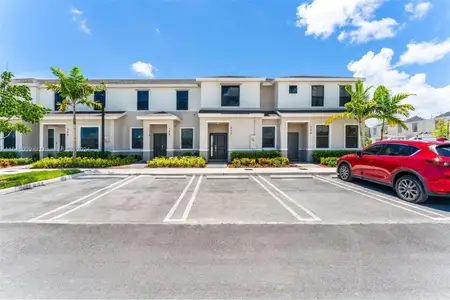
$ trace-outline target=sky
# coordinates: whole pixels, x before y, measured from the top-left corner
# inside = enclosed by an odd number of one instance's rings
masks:
[[[450,110],[450,0],[142,0],[0,0],[0,70],[6,68],[18,77],[52,78],[50,66],[66,70],[79,65],[88,78],[193,78],[205,76],[230,75],[273,77],[300,75],[345,76],[364,77],[368,85],[385,85],[394,93],[404,92],[414,94],[406,101],[415,105],[417,110],[412,114],[426,118]]]

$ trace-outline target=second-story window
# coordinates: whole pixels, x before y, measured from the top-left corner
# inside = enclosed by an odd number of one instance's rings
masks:
[[[312,106],[324,106],[324,86],[322,85],[313,85],[312,88]]]
[[[148,110],[149,108],[149,91],[137,91],[137,110]]]
[[[176,91],[177,105],[177,110],[188,110],[189,95],[189,91]]]
[[[297,94],[297,86],[295,85],[289,85],[289,94]]]
[[[345,86],[341,86],[343,85],[339,86],[340,91],[339,96],[339,106],[345,106],[345,104],[351,101],[351,97],[347,90],[346,90]]]
[[[106,104],[106,92],[104,91],[94,92],[94,101],[102,103],[103,106],[107,105]],[[101,107],[95,107],[96,110],[101,110]]]
[[[222,86],[221,95],[221,106],[239,106],[240,104],[240,87],[238,86]]]
[[[55,92],[54,106],[54,110],[57,111],[58,111],[63,100],[63,97],[59,94],[61,93]]]
[[[412,123],[412,132],[418,132],[418,123]]]

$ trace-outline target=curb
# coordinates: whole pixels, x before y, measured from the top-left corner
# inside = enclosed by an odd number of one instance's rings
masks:
[[[12,193],[24,190],[36,188],[36,187],[48,185],[54,183],[70,180],[77,177],[84,175],[86,175],[85,172],[80,172],[80,173],[58,177],[42,181],[35,182],[23,185],[21,185],[0,190],[0,195],[3,195]]]
[[[117,175],[121,176],[138,175],[161,176],[173,177],[174,176],[190,176],[194,175],[213,176],[236,176],[259,175],[263,175],[267,176],[272,175],[289,176],[310,175],[335,175],[337,172],[332,170],[328,172],[313,172],[309,171],[297,172],[268,172],[248,171],[244,173],[215,172],[183,172],[181,171],[176,173],[154,172],[141,172],[137,171],[127,172],[123,172],[93,171],[85,170],[84,173],[86,175]]]

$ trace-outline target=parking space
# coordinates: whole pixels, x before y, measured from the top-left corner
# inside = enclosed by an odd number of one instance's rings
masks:
[[[0,222],[45,222],[97,224],[101,223],[178,224],[333,224],[450,222],[450,201],[444,198],[439,206],[410,204],[402,201],[386,190],[378,190],[366,184],[354,183],[345,183],[339,180],[323,176],[201,176],[84,176],[68,181],[1,196],[0,207]]]

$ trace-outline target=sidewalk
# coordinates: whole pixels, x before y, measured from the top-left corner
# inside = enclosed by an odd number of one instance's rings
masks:
[[[120,169],[116,168],[102,169],[82,169],[86,174],[93,175],[103,175],[107,174],[112,175],[302,175],[332,175],[336,174],[336,168],[321,168],[323,167],[306,168],[302,167],[303,168],[250,168],[246,169],[242,168],[138,168],[140,169],[134,168]]]

